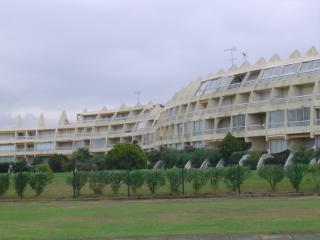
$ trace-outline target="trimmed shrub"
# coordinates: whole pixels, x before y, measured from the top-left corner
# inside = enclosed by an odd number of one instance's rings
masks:
[[[206,152],[206,157],[208,160],[210,164],[210,165],[215,167],[216,166],[218,162],[221,158],[219,151],[215,149],[207,149]]]
[[[112,190],[114,194],[118,194],[119,190],[121,186],[121,182],[124,180],[125,172],[121,171],[109,171],[107,177],[107,183],[110,184]]]
[[[248,177],[250,173],[249,169],[244,167],[240,167],[236,165],[234,165],[232,166],[226,167],[224,170],[224,181],[227,188],[233,191],[237,191],[239,185],[240,187],[243,183]]]
[[[28,166],[27,161],[25,160],[20,160],[16,162],[13,165],[14,172],[24,172],[32,170],[32,167]]]
[[[301,164],[293,164],[291,165],[286,167],[285,171],[288,178],[292,186],[296,192],[299,192],[301,183],[305,174],[306,174],[308,168],[307,165]]]
[[[208,168],[206,172],[206,176],[208,179],[210,183],[213,193],[215,193],[215,195],[218,188],[219,184],[223,178],[223,169],[221,168]]]
[[[192,159],[192,152],[188,151],[180,151],[182,152],[178,152],[176,161],[175,166],[179,168],[183,168],[186,164],[188,161]]]
[[[179,188],[182,182],[181,175],[181,170],[179,169],[170,169],[166,171],[166,174],[169,185],[170,192],[173,194],[175,194],[179,192]]]
[[[195,149],[191,155],[191,161],[192,167],[199,168],[204,160],[205,160],[207,156],[206,151],[205,149]]]
[[[318,165],[313,165],[309,167],[309,171],[311,176],[311,181],[312,181],[314,185],[314,189],[316,192],[320,192],[320,165],[316,164]]]
[[[102,170],[106,169],[106,156],[103,154],[96,154],[98,155],[94,155],[91,160],[93,165],[94,165],[95,170],[101,171]]]
[[[28,172],[20,172],[15,174],[14,175],[14,184],[15,190],[20,199],[24,198],[23,197],[23,194],[27,185],[29,182],[30,177],[30,173]]]
[[[89,171],[94,170],[94,166],[91,160],[91,156],[89,150],[86,148],[78,148],[77,150],[72,153],[72,159],[73,167],[75,166],[78,170],[83,171]]]
[[[137,194],[137,190],[144,184],[145,180],[145,171],[143,170],[135,170],[137,171],[133,171],[129,172],[129,175],[127,174],[125,178],[125,182],[127,186],[128,184],[130,188],[135,195]],[[128,177],[128,175],[129,176],[129,180]]]
[[[285,173],[283,167],[278,165],[265,165],[263,168],[258,171],[258,175],[262,178],[266,180],[269,184],[271,188],[272,192],[275,192],[276,185],[280,182],[282,181],[285,176]]]
[[[35,172],[30,175],[29,183],[30,187],[34,190],[37,196],[39,196],[44,190],[47,185],[52,182],[52,180],[54,176],[51,172]]]
[[[75,172],[70,176],[68,176],[67,180],[67,184],[69,184],[74,189],[76,197],[77,196],[81,195],[80,194],[81,189],[84,187],[87,182],[88,178],[88,174],[87,172],[77,171],[79,172]]]
[[[151,170],[145,172],[145,181],[151,193],[151,194],[155,194],[157,189],[162,186],[164,186],[166,182],[165,173],[163,170]]]
[[[225,137],[219,144],[218,146],[219,152],[221,156],[227,165],[232,164],[233,164],[230,158],[230,156],[233,152],[244,151],[245,149],[245,144],[243,140],[235,138],[231,133],[228,133]]]
[[[150,152],[147,152],[145,153],[148,161],[148,165],[151,169],[154,166],[157,161],[161,159],[161,151],[158,151],[154,150]]]
[[[207,182],[207,178],[205,173],[203,170],[197,169],[188,169],[186,173],[186,181],[191,183],[193,189],[195,193],[199,193],[200,189],[204,187],[204,186]]]
[[[294,146],[294,151],[295,153],[292,160],[294,162],[292,163],[308,164],[312,158],[314,154],[313,149],[307,149],[305,146],[301,145],[297,145],[299,146]]]
[[[238,164],[240,160],[242,157],[243,156],[249,152],[246,151],[237,151],[239,152],[235,152],[231,153],[230,158],[230,162],[234,164]]]
[[[44,161],[43,157],[37,156],[33,159],[32,164],[34,166],[39,164],[43,164],[44,162]]]
[[[10,183],[10,175],[8,174],[0,174],[0,197],[5,194],[5,192],[9,189]]]
[[[69,162],[68,157],[62,154],[55,154],[49,157],[48,164],[50,168],[53,172],[63,172],[68,170],[69,166]]]
[[[51,172],[51,169],[48,164],[43,163],[41,164],[34,165],[36,166],[34,167],[36,171],[41,172]]]
[[[177,150],[171,149],[163,149],[162,152],[161,156],[162,158],[161,160],[163,161],[165,169],[166,168],[173,168],[177,162],[178,157],[179,153]]]
[[[103,190],[107,182],[107,172],[103,171],[98,171],[100,172],[90,172],[88,176],[89,187],[93,190],[94,193],[97,194],[101,195],[103,192]]]

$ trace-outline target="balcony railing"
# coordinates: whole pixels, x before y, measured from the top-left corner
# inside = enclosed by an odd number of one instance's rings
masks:
[[[242,126],[233,126],[232,130],[233,132],[237,132],[244,131],[245,130],[245,126],[244,125]]]
[[[271,123],[269,124],[269,128],[280,128],[285,126],[283,122],[279,123]]]
[[[247,128],[249,131],[256,130],[260,130],[265,129],[265,125],[263,124],[255,124],[253,125],[248,125]]]
[[[228,86],[228,90],[229,89],[239,88],[241,86],[241,82],[237,83],[233,83]]]
[[[216,133],[226,133],[230,132],[230,127],[224,127],[222,128],[218,128],[216,129]]]
[[[288,127],[304,126],[306,126],[310,125],[310,120],[305,120],[301,121],[296,121],[288,122]]]

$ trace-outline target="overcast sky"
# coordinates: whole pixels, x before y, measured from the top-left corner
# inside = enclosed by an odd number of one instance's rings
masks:
[[[136,103],[135,91],[141,91],[141,102],[165,103],[181,88],[197,78],[230,66],[230,56],[223,50],[236,46],[237,63],[241,64],[243,60],[241,53],[246,52],[252,64],[262,55],[268,59],[276,52],[284,59],[297,47],[303,54],[312,46],[320,47],[320,0],[220,0],[81,0],[0,0],[0,127],[14,125],[16,115],[21,113],[27,125],[31,125],[42,111],[50,123],[65,109],[70,119],[85,108],[92,110],[100,109],[105,105],[110,108],[124,104],[131,105]]]

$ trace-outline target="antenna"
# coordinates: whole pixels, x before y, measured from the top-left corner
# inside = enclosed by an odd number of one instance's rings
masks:
[[[136,91],[135,90],[134,95],[136,95],[137,99],[137,103],[140,103],[140,99],[141,91]]]
[[[236,58],[234,58],[234,52],[236,51],[236,47],[234,47],[232,48],[226,49],[223,51],[228,52],[226,51],[230,52],[231,56],[231,66],[235,65],[234,64],[234,60],[235,62]]]
[[[242,57],[243,55],[244,63],[247,59],[247,53],[246,52],[242,52]]]

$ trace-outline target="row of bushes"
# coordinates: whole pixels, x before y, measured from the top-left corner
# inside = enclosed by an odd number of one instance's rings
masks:
[[[223,180],[229,192],[240,191],[240,187],[249,176],[251,172],[248,168],[233,165],[225,168],[192,169],[187,170],[183,169],[155,170],[146,170],[124,171],[117,170],[111,171],[97,171],[91,172],[81,171],[75,172],[67,178],[67,182],[74,190],[75,196],[79,196],[82,188],[88,183],[90,188],[96,194],[102,194],[104,189],[107,185],[111,188],[114,195],[118,194],[121,185],[125,184],[135,196],[143,185],[146,185],[151,194],[155,194],[160,187],[168,184],[171,194],[176,195],[183,191],[183,187],[186,182],[190,183],[196,195],[209,181],[213,193],[215,193],[219,185]],[[257,174],[268,182],[272,191],[275,191],[277,184],[287,177],[293,188],[298,192],[302,181],[305,174],[309,172],[316,191],[320,191],[320,165],[311,166],[300,164],[295,164],[284,168],[278,165],[265,165]],[[40,195],[53,178],[53,174],[49,172],[22,172],[14,174],[13,180],[14,187],[17,194],[21,199],[28,183],[34,191],[36,195]],[[1,174],[0,177],[0,197],[8,190],[10,183],[10,174]]]

